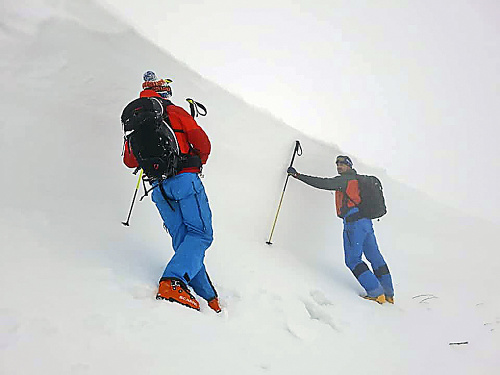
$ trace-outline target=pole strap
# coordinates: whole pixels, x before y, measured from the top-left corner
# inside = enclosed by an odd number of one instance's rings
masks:
[[[207,111],[206,107],[202,104],[190,98],[188,98],[185,100],[189,103],[191,115],[193,118],[199,116],[205,116],[207,115]]]

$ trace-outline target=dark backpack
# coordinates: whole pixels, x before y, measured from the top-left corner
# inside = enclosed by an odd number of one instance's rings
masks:
[[[361,202],[358,206],[361,216],[366,218],[373,219],[379,218],[387,213],[387,208],[386,208],[382,185],[379,179],[375,176],[361,175],[357,175],[358,185],[360,193]]]
[[[158,179],[167,178],[175,175],[181,170],[182,158],[180,154],[178,142],[174,132],[168,123],[168,116],[164,110],[160,100],[156,98],[140,98],[133,101],[126,106],[122,113],[121,119],[126,140],[141,169],[150,179]]]

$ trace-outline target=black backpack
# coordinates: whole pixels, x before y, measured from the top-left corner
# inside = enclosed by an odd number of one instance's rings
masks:
[[[382,185],[379,179],[375,176],[361,175],[357,175],[358,185],[360,193],[361,203],[357,206],[359,209],[361,217],[372,219],[380,218],[387,213],[387,210],[383,193]]]
[[[127,105],[122,112],[121,119],[126,140],[141,169],[150,179],[161,179],[175,176],[181,170],[182,158],[180,154],[178,142],[174,132],[168,123],[168,117],[159,99],[150,97],[136,99]]]

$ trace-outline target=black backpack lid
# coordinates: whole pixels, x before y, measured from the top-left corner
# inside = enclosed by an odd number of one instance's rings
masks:
[[[121,116],[121,121],[125,132],[136,130],[137,127],[147,119],[153,118],[161,120],[163,112],[163,107],[160,101],[155,98],[144,97],[136,99],[129,103],[124,109]]]

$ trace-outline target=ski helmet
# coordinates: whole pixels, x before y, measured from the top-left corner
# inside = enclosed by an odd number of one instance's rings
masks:
[[[162,98],[167,99],[171,97],[172,95],[172,90],[170,86],[168,85],[173,81],[169,79],[158,79],[160,80],[148,81],[143,82],[142,87],[145,90],[152,90],[158,93]]]

